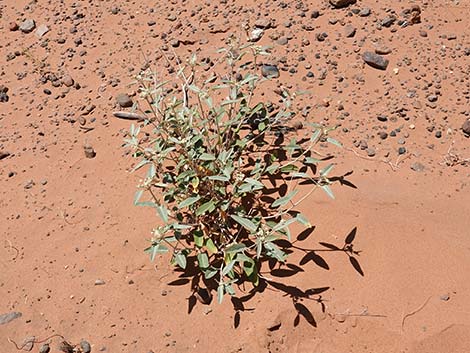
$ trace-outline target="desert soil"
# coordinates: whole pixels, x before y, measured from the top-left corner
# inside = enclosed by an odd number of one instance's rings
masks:
[[[59,351],[58,344],[65,339],[78,351],[107,352],[357,352],[462,353],[470,351],[470,121],[470,4],[469,0],[360,1],[338,8],[322,0],[249,2],[245,0],[97,1],[44,1],[4,0],[0,2],[0,294],[0,352],[17,352],[15,345],[30,351]],[[128,173],[133,161],[122,145],[130,121],[116,119],[112,113],[138,101],[133,77],[149,64],[165,73],[170,69],[163,56],[184,57],[195,50],[212,59],[230,34],[255,37],[260,45],[273,45],[273,55],[263,63],[276,65],[281,75],[265,88],[272,92],[278,85],[312,92],[301,98],[296,107],[303,119],[339,126],[333,135],[345,148],[325,147],[320,152],[335,155],[335,201],[322,193],[314,194],[302,207],[316,228],[301,245],[317,251],[317,257],[302,260],[303,253],[292,255],[289,261],[303,269],[293,277],[279,271],[278,289],[271,286],[235,307],[227,297],[221,305],[197,303],[188,314],[189,286],[179,284],[171,266],[161,257],[153,265],[143,250],[148,244],[151,229],[158,221],[152,210],[133,207],[133,195],[140,175]],[[347,235],[356,232],[352,245],[357,254],[352,262],[344,252],[328,250],[321,242],[342,247]],[[95,151],[85,156],[84,146]]]

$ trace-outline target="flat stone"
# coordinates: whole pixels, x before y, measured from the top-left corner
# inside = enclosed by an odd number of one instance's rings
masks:
[[[33,31],[36,28],[35,21],[31,19],[28,19],[24,21],[19,25],[19,29],[24,33],[29,33]]]
[[[39,38],[43,37],[44,35],[50,31],[49,27],[43,24],[44,25],[40,25],[35,32],[35,35]]]
[[[255,25],[256,28],[267,29],[271,27],[272,25],[272,21],[269,19],[260,19],[256,20],[254,25]]]
[[[424,171],[425,168],[424,165],[418,162],[413,163],[410,167],[413,171],[417,172],[421,172]]]
[[[386,70],[387,67],[389,63],[389,60],[375,53],[367,51],[366,53],[365,51],[362,57],[364,61],[365,62],[372,67],[378,69],[382,70]]]
[[[344,33],[345,37],[350,38],[354,37],[356,33],[356,28],[353,26],[349,24],[344,27]]]
[[[375,53],[381,55],[386,55],[391,53],[392,51],[389,47],[383,46],[379,46],[375,48]]]
[[[364,17],[366,17],[370,15],[371,13],[371,9],[369,8],[364,8],[359,11],[359,16]]]
[[[22,316],[22,313],[20,312],[9,312],[11,313],[7,313],[0,315],[0,325],[6,324]]]

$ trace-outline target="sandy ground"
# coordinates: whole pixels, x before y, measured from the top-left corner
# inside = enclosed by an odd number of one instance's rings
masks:
[[[470,351],[470,232],[470,147],[468,119],[470,115],[470,3],[466,1],[360,1],[345,8],[335,8],[325,1],[128,1],[0,1],[0,87],[0,118],[0,352],[15,352],[29,336],[37,339],[31,351],[36,352],[48,342],[55,353],[62,338],[76,346],[86,339],[93,352],[356,352],[465,353]],[[333,185],[336,201],[318,192],[302,205],[316,229],[301,245],[316,250],[319,258],[306,262],[296,276],[275,278],[279,288],[269,287],[235,309],[230,300],[203,306],[200,302],[188,313],[189,286],[172,285],[178,277],[163,258],[152,264],[143,250],[157,219],[151,211],[131,205],[139,175],[128,173],[132,161],[121,146],[130,122],[113,118],[118,94],[126,93],[136,101],[133,78],[148,61],[164,72],[163,52],[183,56],[195,50],[212,57],[230,34],[245,35],[243,28],[265,27],[259,44],[274,45],[272,58],[266,61],[279,67],[281,74],[272,84],[312,91],[297,104],[307,120],[341,125],[334,134],[346,147],[328,150],[336,155],[335,174],[347,181]],[[342,246],[349,233],[356,232],[353,244],[357,262],[353,264],[343,252],[329,251],[321,243]],[[363,53],[377,51],[390,62],[384,71],[364,63]],[[96,150],[96,158],[85,158],[83,147],[87,143]],[[303,253],[295,253],[288,260],[295,265],[302,262]],[[420,22],[413,18],[412,5],[420,6]],[[28,33],[27,19],[35,20],[35,28]],[[316,288],[318,294],[307,297],[304,291]],[[11,313],[22,313],[10,321]]]

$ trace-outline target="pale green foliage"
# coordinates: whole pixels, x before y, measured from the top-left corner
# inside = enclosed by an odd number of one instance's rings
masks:
[[[294,113],[289,111],[292,96],[287,91],[283,93],[285,107],[273,112],[262,102],[252,102],[256,90],[264,79],[250,72],[241,64],[247,54],[256,65],[256,56],[264,54],[264,49],[250,45],[242,47],[233,42],[219,52],[227,59],[228,69],[225,78],[214,74],[205,80],[201,76],[202,68],[195,55],[175,74],[182,87],[176,92],[167,90],[167,82],[158,82],[154,73],[145,72],[139,78],[141,95],[149,104],[148,119],[141,127],[150,133],[143,140],[140,126],[131,126],[127,146],[132,148],[134,157],[140,160],[134,169],[147,168],[147,173],[135,196],[135,204],[154,207],[161,220],[160,225],[154,229],[150,245],[147,250],[153,260],[157,254],[170,252],[173,263],[184,269],[190,266],[199,268],[201,282],[216,281],[219,302],[226,294],[235,295],[233,284],[246,280],[258,285],[261,262],[268,257],[284,263],[287,255],[276,243],[279,238],[290,237],[289,227],[294,221],[310,228],[309,220],[293,208],[320,186],[332,197],[328,175],[333,165],[328,165],[316,176],[316,165],[322,160],[313,157],[313,148],[320,140],[339,144],[327,136],[329,130],[315,124],[305,125],[302,131],[310,131],[309,138],[297,138],[298,133],[287,126]],[[306,183],[303,195],[299,191],[299,182]],[[222,91],[225,98],[216,98],[216,91]]]

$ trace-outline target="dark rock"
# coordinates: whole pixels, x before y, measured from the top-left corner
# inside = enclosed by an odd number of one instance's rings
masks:
[[[95,157],[96,155],[96,153],[92,146],[87,144],[87,145],[84,146],[84,151],[86,158],[90,158],[90,159]],[[97,285],[96,281],[95,284],[96,285]]]
[[[44,344],[40,347],[39,352],[40,353],[48,353],[50,352],[50,348],[49,344],[45,343],[47,344]]]
[[[388,117],[384,115],[380,114],[382,115],[378,115],[377,118],[378,120],[382,122],[386,122],[388,119]]]
[[[430,102],[436,102],[438,99],[437,95],[429,95],[428,97],[427,95],[427,100]]]
[[[379,137],[383,140],[385,140],[388,136],[388,134],[386,132],[382,131],[383,132],[379,132]]]
[[[20,312],[12,312],[8,313],[0,315],[0,325],[6,324],[22,316],[22,313]]]
[[[343,8],[356,3],[356,0],[329,0],[330,4],[335,8]]]
[[[381,25],[385,27],[389,27],[395,22],[396,18],[392,16],[388,16],[381,21]]]
[[[29,33],[33,31],[36,28],[35,21],[31,19],[28,19],[24,21],[19,25],[19,29],[24,33]]]
[[[116,96],[116,100],[120,107],[124,108],[131,107],[133,106],[133,102],[129,95],[125,93],[121,93]]]
[[[8,97],[7,93],[9,89],[6,86],[0,85],[0,102],[8,102],[9,98],[9,95]]]
[[[4,159],[10,156],[10,153],[6,151],[0,151],[0,160]],[[1,323],[1,315],[0,317],[0,325]]]
[[[278,67],[275,65],[265,64],[261,66],[261,72],[263,77],[270,78],[278,78],[280,75]]]
[[[470,135],[470,119],[468,119],[463,123],[462,128],[463,132],[467,135]]]
[[[404,147],[399,147],[398,150],[398,154],[401,155],[405,153],[406,153],[406,148]]]
[[[378,69],[382,70],[386,70],[387,67],[389,63],[389,60],[379,55],[372,52],[366,52],[365,51],[362,57],[365,62],[372,67]]]
[[[328,36],[328,34],[324,32],[321,32],[316,34],[316,39],[321,42],[323,42]]]

